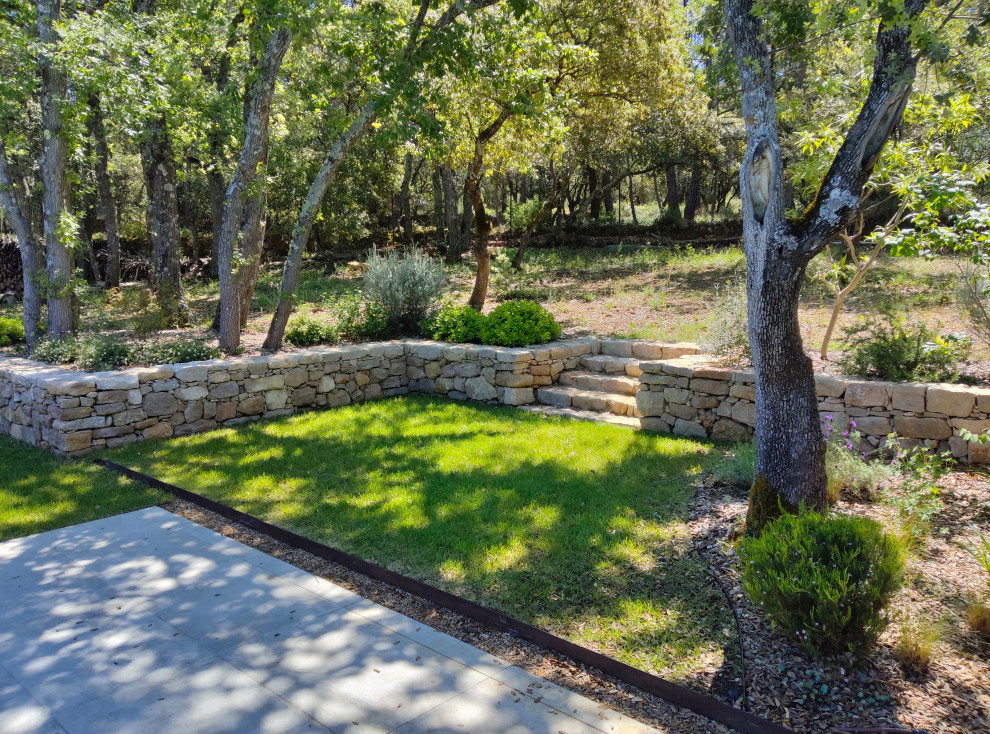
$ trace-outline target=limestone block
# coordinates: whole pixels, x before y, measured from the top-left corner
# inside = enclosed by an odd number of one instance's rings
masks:
[[[97,394],[96,401],[97,404],[108,404],[128,402],[130,394],[129,390],[114,390],[112,391],[104,391]]]
[[[108,418],[101,416],[91,416],[91,417],[69,421],[55,420],[52,425],[54,430],[62,432],[80,431],[85,429],[102,428],[107,424]]]
[[[309,374],[307,370],[300,368],[296,368],[288,371],[283,377],[285,386],[291,388],[295,388],[300,386],[307,382],[309,378]]]
[[[65,452],[77,451],[87,449],[92,446],[92,430],[84,430],[67,433],[57,433],[50,438],[50,443],[58,450]]]
[[[925,398],[927,386],[923,384],[906,383],[894,385],[891,392],[891,407],[896,410],[921,413],[925,411]]]
[[[664,345],[650,342],[634,342],[632,345],[632,356],[639,359],[658,360],[664,358]]]
[[[532,387],[506,387],[502,392],[500,400],[503,404],[515,406],[527,404],[535,402],[535,395]]]
[[[139,389],[133,389],[128,392],[127,402],[131,405],[140,405],[143,400],[143,392]]]
[[[861,417],[855,419],[856,425],[856,429],[865,435],[880,436],[886,436],[891,432],[892,428],[890,420],[884,417],[869,416]]]
[[[970,388],[962,386],[938,385],[940,386],[930,386],[927,391],[926,402],[926,408],[928,412],[938,413],[952,417],[967,417],[971,415],[976,404],[976,396]]]
[[[217,412],[217,403],[211,401],[203,402],[203,418],[210,419],[215,419]]]
[[[237,412],[242,415],[260,415],[266,409],[266,401],[264,395],[253,395],[237,403]]]
[[[285,407],[289,395],[288,390],[282,389],[280,390],[272,390],[265,393],[265,405],[268,410],[280,410]]]
[[[92,436],[93,440],[101,439],[114,438],[134,433],[135,429],[134,426],[128,426],[108,427],[94,430]]]
[[[727,382],[731,380],[732,372],[728,369],[706,364],[700,364],[695,367],[693,376],[696,378],[723,381]]]
[[[729,392],[729,384],[727,381],[699,378],[691,379],[690,386],[693,391],[715,395],[727,395]]]
[[[373,400],[382,398],[384,396],[384,392],[380,384],[376,383],[372,383],[366,387],[364,393],[365,400]]]
[[[746,441],[752,433],[747,427],[728,418],[722,417],[715,422],[711,430],[711,437],[715,439],[737,441]]]
[[[954,458],[960,459],[968,458],[969,452],[969,447],[968,442],[958,436],[953,436],[948,439],[949,448]]]
[[[96,379],[96,388],[98,391],[107,390],[127,390],[139,387],[139,383],[138,375],[116,372],[100,372],[93,375]]]
[[[174,376],[181,381],[188,382],[205,382],[208,378],[208,366],[194,363],[187,363],[185,364],[178,364],[173,366],[174,372]]]
[[[753,402],[756,400],[756,388],[749,385],[739,384],[731,384],[729,392],[730,396],[744,399]]]
[[[293,406],[299,407],[312,405],[315,400],[316,394],[316,389],[309,386],[294,389],[291,393],[291,399]]]
[[[336,389],[336,384],[334,379],[329,376],[324,376],[320,381],[317,391],[320,393],[328,393]]]
[[[192,423],[198,421],[203,417],[203,402],[198,400],[189,403],[184,410],[184,416],[187,423]]]
[[[512,388],[520,388],[531,387],[533,384],[533,376],[530,374],[518,374],[510,372],[501,371],[496,374],[496,385]]]
[[[230,401],[217,404],[215,419],[218,423],[229,420],[235,417],[237,413],[238,403]]]
[[[668,413],[669,413],[680,419],[692,421],[697,419],[699,412],[698,410],[687,405],[683,405],[672,403],[668,403],[666,407]]]
[[[887,402],[887,386],[883,383],[859,382],[851,382],[847,384],[845,395],[845,402],[848,406],[867,407],[885,406]]]
[[[45,386],[48,392],[54,395],[67,396],[80,396],[85,395],[95,388],[95,380],[91,379],[73,378],[65,378],[62,377],[46,382]],[[74,449],[62,449],[67,451]]]
[[[978,442],[969,444],[969,461],[972,463],[985,464],[990,463],[990,444],[983,445]]]
[[[406,377],[411,380],[417,380],[425,377],[425,371],[422,367],[416,366],[409,366],[406,370]]]
[[[138,408],[134,408],[129,410],[123,411],[113,416],[113,425],[117,426],[121,426],[139,422],[145,420],[149,417],[144,409]]]
[[[435,381],[429,379],[424,377],[424,378],[409,381],[408,386],[409,390],[414,393],[431,394],[435,394]]]
[[[947,439],[952,435],[952,431],[946,419],[926,417],[924,418],[904,416],[895,416],[894,421],[894,430],[901,436],[919,439],[933,439],[942,440]]]
[[[269,356],[267,361],[269,369],[284,369],[296,367],[299,363],[299,355],[292,353],[277,353]]]
[[[756,408],[755,404],[741,402],[734,405],[731,412],[731,418],[735,421],[751,427],[755,427],[756,417]]]
[[[327,406],[331,408],[341,407],[351,403],[351,399],[349,394],[345,390],[337,389],[327,394]]]
[[[692,421],[679,418],[675,421],[673,428],[673,434],[704,439],[708,437],[705,428],[699,423]]]
[[[246,392],[260,392],[273,390],[277,390],[283,388],[285,384],[283,375],[272,375],[270,376],[245,380],[245,388]]]
[[[846,390],[847,386],[847,382],[839,378],[827,375],[817,374],[814,377],[817,395],[823,397],[842,397]]]
[[[208,392],[208,396],[213,399],[221,399],[233,397],[239,394],[240,390],[240,386],[235,382],[227,382],[219,384]]]
[[[694,396],[691,390],[675,388],[666,388],[663,392],[664,398],[667,402],[688,405]]]
[[[354,374],[354,381],[357,386],[362,388],[368,385],[371,381],[369,375],[365,372],[358,372]]]
[[[225,370],[215,370],[208,373],[208,383],[223,383],[227,382],[232,378],[229,372]]]
[[[201,419],[193,423],[187,423],[179,426],[174,429],[174,433],[175,437],[189,435],[214,429],[218,426],[214,420]]]
[[[60,410],[56,408],[52,412],[53,416],[58,419],[64,421],[72,421],[88,417],[93,414],[93,408],[89,407],[76,407]]]
[[[180,383],[177,379],[171,378],[173,379],[161,380],[150,383],[153,391],[157,392],[169,392],[178,388]]]
[[[136,375],[138,379],[139,383],[143,383],[168,379],[174,377],[174,370],[169,366],[155,366],[151,367],[129,369],[129,373]]]
[[[641,415],[650,417],[663,415],[666,405],[663,393],[649,390],[640,390],[636,395],[637,409]]]
[[[718,397],[710,395],[696,395],[691,401],[691,406],[703,410],[711,410],[716,408],[721,404],[721,400]]]
[[[677,343],[665,344],[663,350],[663,359],[675,359],[685,356],[700,354],[700,349],[696,344],[687,342]]]
[[[162,392],[152,392],[143,397],[142,407],[148,416],[166,416],[175,413],[178,407],[178,402],[174,396],[168,393]]]
[[[955,419],[948,421],[953,428],[964,429],[978,435],[990,430],[990,420],[976,420]]]
[[[183,401],[195,401],[207,397],[208,391],[206,387],[200,385],[185,388],[181,388],[175,391],[174,394],[177,399]]]
[[[655,432],[668,433],[672,432],[672,425],[666,421],[659,417],[643,417],[640,421],[642,429]]]

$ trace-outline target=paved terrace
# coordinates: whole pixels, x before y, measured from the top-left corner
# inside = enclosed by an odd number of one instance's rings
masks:
[[[161,509],[154,508],[0,543],[0,733],[95,734],[262,732],[418,732],[576,734],[645,734],[656,731],[333,584]]]

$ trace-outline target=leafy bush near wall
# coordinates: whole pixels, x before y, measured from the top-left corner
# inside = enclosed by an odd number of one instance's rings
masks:
[[[395,335],[418,335],[421,322],[435,311],[444,292],[446,280],[442,263],[416,248],[403,255],[394,250],[383,255],[374,250],[369,253],[365,275],[364,293],[369,304],[377,308],[375,313],[383,315],[387,326],[386,332]]]
[[[140,347],[140,351],[145,355],[142,361],[152,364],[172,364],[206,360],[220,357],[220,352],[218,348],[207,345],[204,340],[187,338],[179,338],[155,342]]]
[[[79,345],[75,339],[53,340],[45,339],[37,342],[32,356],[39,361],[51,364],[67,364],[75,362],[79,355]]]
[[[339,333],[332,323],[327,320],[309,313],[304,312],[293,315],[286,327],[285,336],[287,342],[296,346],[305,347],[336,342],[339,338]]]
[[[841,492],[846,491],[858,496],[866,497],[876,490],[881,483],[898,475],[898,467],[890,463],[870,459],[859,450],[862,436],[857,430],[855,420],[851,421],[848,430],[840,431],[834,424],[833,415],[826,415],[822,420],[822,427],[827,444],[826,450],[827,490],[828,500],[832,505],[837,502]]]
[[[25,341],[25,333],[23,324],[19,319],[4,317],[0,317],[0,347],[7,346]]]
[[[424,332],[438,340],[456,342],[468,342],[479,343],[483,340],[487,321],[485,315],[469,306],[460,306],[448,305],[440,309],[433,319],[427,321],[424,326]]]
[[[746,289],[744,284],[730,284],[716,294],[710,314],[708,325],[699,340],[699,345],[703,351],[729,363],[739,363],[750,358]]]
[[[487,317],[482,340],[488,344],[511,347],[517,347],[546,343],[559,337],[562,330],[552,314],[541,305],[531,301],[510,301],[497,306]]]
[[[119,369],[129,366],[155,364],[170,364],[204,360],[220,357],[219,350],[198,339],[183,338],[133,344],[129,344],[114,337],[104,336],[97,337],[87,336],[76,339],[56,340],[42,340],[36,347],[32,356],[37,360],[51,364],[75,365],[78,369],[89,372]]]
[[[559,337],[562,330],[552,314],[540,304],[530,301],[511,301],[499,305],[487,316],[469,307],[444,306],[435,317],[424,322],[424,332],[435,339],[448,341],[482,343],[498,346],[516,347],[546,343]]]
[[[938,334],[922,323],[908,323],[903,318],[887,312],[877,322],[867,322],[861,318],[860,323],[845,330],[846,353],[842,366],[848,373],[894,381],[954,381],[958,374],[958,363],[968,356],[971,346],[971,339],[964,335]]]
[[[79,352],[76,363],[81,370],[89,372],[119,369],[131,363],[133,357],[138,350],[133,351],[128,344],[116,338],[104,336],[98,337],[85,337],[78,339]]]
[[[836,514],[826,516],[808,512],[798,516],[784,515],[767,525],[759,537],[743,539],[739,548],[743,586],[748,596],[792,642],[802,647],[814,656],[849,651],[857,655],[867,651],[888,624],[886,608],[902,584],[906,554],[903,542],[885,532],[876,521]]]

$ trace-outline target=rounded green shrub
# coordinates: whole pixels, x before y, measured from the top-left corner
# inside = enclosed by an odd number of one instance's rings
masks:
[[[562,330],[551,313],[539,304],[531,301],[509,301],[498,306],[488,315],[482,339],[485,343],[499,346],[516,347],[545,343],[553,340],[560,336]]]
[[[116,338],[105,336],[83,337],[78,340],[79,350],[77,361],[80,369],[89,372],[114,370],[119,369],[129,364],[133,358],[131,347],[126,343]]]
[[[140,361],[150,364],[172,364],[206,360],[220,357],[219,348],[208,346],[203,339],[185,338],[177,338],[150,343],[134,351],[141,354]]]
[[[18,319],[14,318],[0,317],[0,347],[7,346],[25,341],[25,332],[22,322]]]
[[[433,338],[438,340],[463,343],[468,342],[479,343],[484,338],[487,321],[483,314],[469,306],[462,306],[446,305],[438,313],[424,325],[424,331]]]
[[[38,342],[35,346],[33,354],[34,359],[50,364],[66,364],[74,362],[79,358],[79,344],[76,339],[68,338],[63,340],[53,340],[45,339]]]
[[[903,582],[905,551],[903,541],[886,533],[876,521],[836,514],[825,516],[810,512],[799,515],[785,515],[767,524],[759,536],[742,539],[740,548],[741,572],[745,593],[789,639],[814,656],[848,651],[859,655],[869,648],[888,624],[886,607]]]
[[[309,313],[302,313],[294,315],[286,327],[285,336],[286,341],[296,346],[303,347],[326,343],[331,343],[337,341],[336,331],[330,323]]]

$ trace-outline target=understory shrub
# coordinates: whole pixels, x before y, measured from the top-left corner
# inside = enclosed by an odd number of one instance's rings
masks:
[[[908,323],[902,318],[887,311],[878,322],[868,322],[861,318],[858,325],[845,329],[846,350],[842,366],[848,373],[894,381],[954,381],[958,375],[958,363],[968,356],[971,346],[971,339],[965,335],[936,333],[923,323]]]
[[[716,292],[708,323],[699,341],[699,345],[703,351],[729,363],[738,363],[748,360],[750,356],[746,290],[744,284],[730,284]]]
[[[412,249],[403,256],[396,251],[391,251],[381,255],[374,249],[369,253],[364,279],[364,290],[367,301],[378,308],[385,319],[388,332],[395,335],[418,335],[421,323],[435,311],[443,294],[446,281],[442,263],[417,249]]]
[[[308,313],[304,312],[293,315],[286,327],[285,336],[286,341],[296,346],[305,347],[321,344],[333,343],[339,339],[338,331],[330,321]]]
[[[740,548],[743,586],[749,598],[763,610],[790,641],[802,647],[814,656],[848,651],[860,655],[872,645],[889,622],[885,609],[903,582],[906,549],[900,540],[886,533],[876,521],[842,515],[824,515],[808,512],[797,516],[785,514],[767,525],[760,536],[742,539]]]
[[[79,346],[77,340],[69,338],[70,339],[56,340],[43,339],[35,345],[33,356],[36,360],[50,364],[67,364],[77,361],[79,354]]]
[[[559,337],[562,330],[552,314],[541,305],[531,301],[509,301],[499,305],[487,316],[483,336],[484,343],[500,346],[515,347],[546,343]]]
[[[469,306],[446,305],[438,311],[434,317],[427,321],[423,331],[433,338],[442,341],[479,343],[483,340],[486,324],[486,317],[479,311]]]
[[[81,370],[89,372],[119,369],[129,366],[155,364],[171,364],[212,359],[220,356],[219,350],[206,344],[204,340],[191,338],[181,338],[158,341],[129,344],[116,337],[106,336],[84,336],[77,339],[53,340],[44,340],[38,343],[33,354],[34,359],[51,364],[73,364]]]
[[[204,340],[192,338],[177,338],[155,342],[135,348],[135,352],[141,352],[141,361],[151,364],[172,364],[206,360],[220,357],[219,348],[208,346]]]
[[[4,317],[0,317],[0,347],[7,346],[25,341],[25,333],[23,324],[19,319]]]
[[[894,454],[893,462],[897,467],[902,477],[902,483],[886,493],[886,500],[898,510],[906,537],[912,544],[918,543],[930,532],[932,523],[943,510],[939,481],[952,467],[954,460],[949,452],[939,454],[922,446],[911,448],[902,447],[894,434],[890,434],[885,445],[886,450]]]
[[[859,449],[862,437],[856,428],[855,420],[850,421],[848,430],[838,431],[832,415],[826,415],[822,420],[822,427],[826,441],[827,494],[829,503],[834,504],[838,501],[841,492],[846,491],[858,497],[866,498],[883,482],[897,475],[897,469],[894,465],[878,460],[870,460],[866,454]]]
[[[125,342],[117,338],[106,336],[87,337],[78,338],[79,353],[76,361],[79,368],[87,372],[115,370],[125,366],[131,362],[132,356],[131,347]]]

